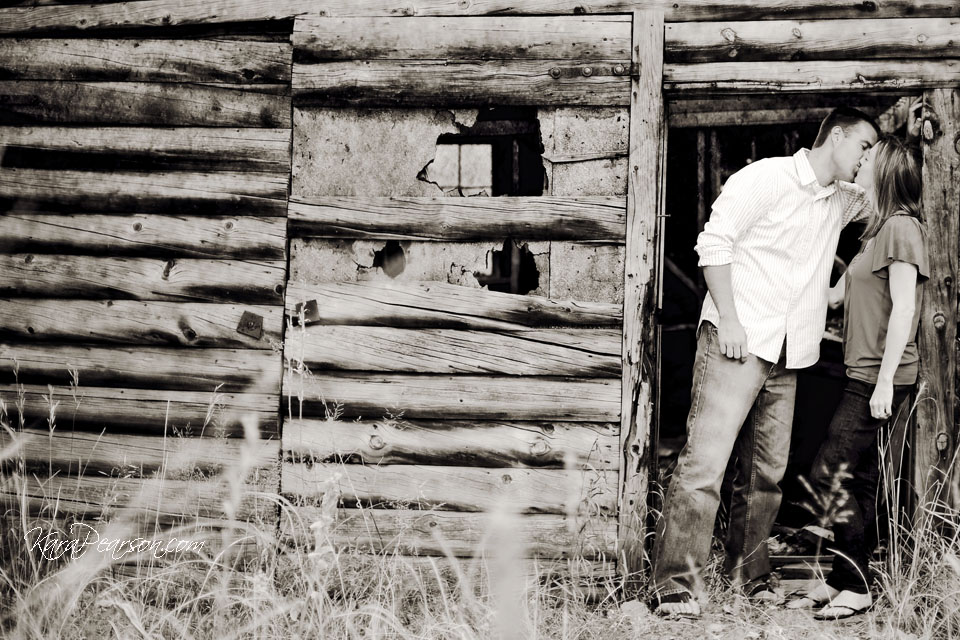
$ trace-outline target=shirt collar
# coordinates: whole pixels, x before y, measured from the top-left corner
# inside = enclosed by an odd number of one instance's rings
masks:
[[[821,187],[817,181],[816,175],[809,161],[808,157],[809,149],[802,148],[794,154],[795,166],[801,185],[806,186],[811,186],[815,192],[815,199],[819,199],[833,194],[836,189],[836,182],[832,183],[826,187]]]

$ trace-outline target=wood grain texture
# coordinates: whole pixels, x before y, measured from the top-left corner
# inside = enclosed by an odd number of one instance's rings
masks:
[[[204,39],[184,40],[160,39],[14,39],[0,39],[0,79],[41,80],[87,80],[110,81],[263,83],[286,83],[290,78],[291,45],[282,43]]]
[[[144,256],[171,258],[201,258],[278,260],[285,258],[286,219],[277,217],[233,216],[168,216],[151,214],[112,215],[90,214],[28,214],[8,212],[0,217],[0,251],[11,253],[44,253],[81,255]]]
[[[391,465],[372,467],[361,465],[317,464],[311,465],[284,463],[281,472],[281,494],[299,503],[313,504],[328,490],[338,490],[342,506],[372,505],[457,511],[488,511],[497,507],[524,513],[572,513],[592,516],[613,514],[616,507],[616,472],[545,469],[515,469],[467,468],[439,466]]]
[[[312,65],[293,65],[293,99],[296,106],[496,106],[519,105],[555,106],[612,106],[629,104],[629,66],[625,59],[594,60],[583,63],[568,59],[550,60],[375,60],[341,61]]]
[[[76,432],[71,432],[62,428],[51,433],[48,429],[30,429],[14,433],[0,432],[0,447],[19,445],[18,458],[24,461],[25,467],[41,476],[51,468],[60,474],[78,477],[99,476],[131,478],[148,478],[157,473],[170,480],[194,478],[201,483],[226,473],[243,458],[248,472],[277,477],[279,468],[278,457],[280,445],[278,440],[259,439],[247,441],[239,438],[186,437]]]
[[[322,61],[387,59],[396,60],[480,59],[589,60],[630,59],[630,19],[624,16],[529,17],[422,17],[413,22],[405,18],[336,18],[305,16],[295,21],[293,40],[295,64],[308,64]]]
[[[180,127],[162,128],[142,127],[1,127],[0,132],[0,145],[3,149],[3,166],[42,169],[68,169],[118,171],[141,170],[244,171],[285,174],[290,170],[291,131],[287,129]]]
[[[618,425],[611,423],[533,422],[389,420],[334,421],[301,419],[290,419],[284,423],[283,444],[284,457],[289,461],[321,463],[340,462],[372,465],[393,464],[412,464],[453,466],[616,469],[619,465],[618,442]]]
[[[701,0],[680,3],[669,0],[528,0],[518,4],[515,0],[473,0],[465,5],[459,0],[409,0],[401,5],[389,0],[325,0],[321,8],[308,7],[295,0],[178,0],[142,0],[135,3],[107,3],[88,6],[16,6],[0,10],[0,33],[17,34],[144,27],[267,21],[317,13],[332,17],[373,17],[484,15],[561,15],[613,13],[626,14],[639,9],[658,9],[664,12],[666,21],[805,19],[929,17],[957,17],[958,11],[954,0],[880,0],[874,3],[850,2],[838,3],[833,0],[737,0]]]
[[[325,399],[328,409],[333,402],[341,404],[344,417],[380,418],[392,414],[412,418],[439,419],[472,419],[608,422],[620,420],[620,378],[581,378],[459,376],[341,373],[314,373],[309,376],[289,375],[284,378],[283,392],[296,407],[302,397],[302,415],[308,417],[326,417]]]
[[[662,12],[634,12],[634,61],[640,65],[641,73],[633,82],[631,93],[627,221],[627,238],[624,273],[624,311],[620,442],[623,459],[620,476],[621,495],[619,505],[619,549],[624,573],[640,571],[644,550],[649,446],[648,435],[653,416],[652,367],[647,355],[652,348],[654,313],[657,303],[657,285],[656,276],[659,214],[664,210],[666,127],[662,89],[662,56],[664,25]]]
[[[312,369],[329,369],[416,373],[578,376],[584,377],[620,375],[620,332],[615,330],[573,329],[529,331],[507,333],[434,329],[399,329],[380,327],[313,325],[301,331],[295,329],[287,332],[284,351],[285,357],[305,364]]]
[[[624,235],[624,199],[619,197],[594,197],[566,198],[546,197],[475,198],[376,198],[352,197],[293,198],[288,209],[292,236],[361,237],[443,240],[469,240],[512,237],[520,237],[532,240],[596,240],[622,242]]]
[[[9,168],[0,173],[0,212],[30,213],[36,211],[74,213],[81,211],[139,213],[191,213],[234,214],[241,212],[249,215],[285,216],[288,176],[271,173],[225,172],[186,173],[182,172],[155,173],[151,172],[94,172]]]
[[[338,509],[336,522],[330,527],[328,540],[338,549],[363,552],[423,556],[441,556],[470,557],[496,553],[499,539],[505,533],[519,546],[519,557],[613,559],[616,540],[616,520],[608,517],[570,518],[564,515],[534,514],[498,517],[491,514],[430,510],[402,509]],[[296,522],[282,517],[281,522],[282,535],[290,536],[296,544],[312,543],[313,536]],[[318,509],[311,507],[299,507],[296,514],[308,523],[319,519]]]
[[[727,126],[778,125],[797,123],[820,122],[836,105],[836,98],[828,94],[809,93],[804,94],[756,95],[709,97],[701,99],[682,98],[670,100],[666,103],[669,127],[674,128],[703,128]],[[852,95],[844,97],[844,103],[877,117],[897,102],[897,95]]]
[[[224,508],[224,501],[230,494],[230,489],[224,482],[213,480],[150,478],[118,478],[91,476],[81,478],[62,476],[43,478],[27,475],[23,481],[23,487],[15,492],[7,485],[0,489],[0,501],[5,511],[11,509],[25,513],[28,517],[49,515],[54,506],[60,515],[104,519],[120,517],[130,521],[193,521],[197,518],[224,519],[227,515]],[[255,522],[269,526],[276,522],[276,502],[260,494],[267,487],[254,483],[244,483],[233,513],[237,520]],[[264,483],[274,490],[275,482]]]
[[[954,86],[960,83],[960,59],[922,60],[904,61],[868,60],[840,60],[785,62],[781,61],[727,62],[690,64],[669,63],[663,65],[663,87],[665,91],[676,94],[716,95],[722,93],[765,93],[781,91],[801,92],[907,90]]]
[[[281,367],[279,355],[270,350],[250,349],[184,349],[176,347],[126,347],[118,344],[105,347],[32,343],[0,343],[0,381],[8,383],[18,381],[25,384],[52,384],[58,387],[68,386],[72,378],[69,369],[77,371],[79,386],[193,390],[209,392],[218,387],[225,392],[280,394]],[[13,371],[15,363],[19,370],[15,381]]]
[[[666,62],[723,62],[755,60],[842,60],[960,57],[960,41],[957,37],[960,21],[956,18],[916,18],[870,19],[819,20],[811,21],[789,20],[772,20],[741,22],[686,22],[668,25],[665,30],[664,57]]]
[[[234,260],[171,259],[30,254],[0,255],[0,296],[56,298],[201,302],[221,303],[282,304],[286,269],[285,261],[258,262]]]
[[[540,297],[515,295],[440,283],[393,283],[377,281],[373,282],[306,285],[292,282],[288,283],[286,302],[288,316],[293,316],[296,304],[318,300],[319,323],[330,325],[375,325],[402,327],[457,329],[488,329],[519,330],[548,327],[619,327],[622,313],[620,305],[552,300]]]
[[[915,487],[922,505],[941,491],[952,468],[957,436],[955,420],[957,360],[957,285],[958,271],[960,200],[956,184],[960,178],[960,157],[956,148],[960,129],[960,91],[943,89],[924,92],[924,99],[929,108],[924,108],[923,144],[923,193],[922,210],[927,230],[926,237],[931,277],[924,285],[917,340],[920,354],[919,390],[916,411]]]
[[[62,431],[106,432],[112,434],[138,434],[152,437],[175,436],[195,437],[208,436],[233,438],[243,436],[242,418],[249,415],[256,421],[261,437],[279,439],[277,396],[273,394],[219,393],[212,388],[208,391],[152,390],[125,388],[85,387],[82,380],[75,399],[67,384],[52,388],[44,385],[23,385],[23,401],[19,400],[18,384],[0,384],[0,396],[6,404],[11,421],[18,427],[22,408],[25,428],[48,430],[51,402],[55,408],[55,426]]]
[[[74,124],[100,125],[238,127],[289,128],[291,123],[289,84],[249,85],[165,83],[49,81],[0,80],[0,125]]]
[[[269,349],[281,340],[282,314],[278,306],[215,304],[157,301],[109,300],[103,301],[0,298],[0,337],[22,341],[49,341],[196,347]],[[263,335],[258,339],[238,332],[237,328],[244,310],[263,317]]]

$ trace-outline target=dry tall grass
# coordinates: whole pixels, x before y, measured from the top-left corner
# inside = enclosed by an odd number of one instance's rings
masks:
[[[22,392],[17,398],[0,399],[0,421],[7,445],[0,452],[0,494],[6,496],[0,564],[0,635],[13,639],[70,638],[376,638],[423,639],[543,638],[616,640],[622,638],[948,638],[960,635],[960,513],[937,502],[923,506],[914,523],[892,522],[887,564],[880,568],[882,604],[849,624],[817,623],[806,613],[758,607],[733,594],[711,570],[706,579],[712,602],[699,622],[660,620],[635,603],[621,607],[616,580],[595,582],[592,594],[581,588],[577,568],[587,564],[571,560],[573,570],[558,576],[545,566],[528,574],[520,570],[525,549],[512,533],[515,515],[503,509],[490,514],[488,536],[473,558],[411,558],[338,549],[331,544],[339,498],[334,481],[326,489],[313,522],[304,522],[297,507],[274,492],[256,496],[275,504],[285,537],[274,522],[245,522],[235,518],[252,456],[244,454],[216,478],[226,517],[215,523],[199,517],[160,521],[152,507],[168,469],[163,468],[117,516],[104,518],[88,513],[86,521],[103,540],[202,540],[205,546],[155,560],[148,551],[118,559],[115,554],[78,546],[90,530],[76,527],[77,518],[60,510],[57,495],[30,502],[24,480],[31,472],[23,458],[18,433],[23,427]],[[59,559],[45,558],[30,531],[63,542]],[[48,430],[57,431],[58,401],[50,388]],[[246,422],[244,451],[253,451],[259,437],[254,424]],[[68,395],[75,402],[83,400],[75,374]]]

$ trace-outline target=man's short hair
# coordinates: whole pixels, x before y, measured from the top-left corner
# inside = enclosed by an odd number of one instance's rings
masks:
[[[837,126],[841,127],[846,135],[849,133],[849,129],[856,126],[861,122],[868,123],[880,137],[881,132],[878,126],[872,117],[861,111],[855,108],[843,106],[835,109],[828,114],[822,122],[816,139],[812,147],[815,148],[821,146],[826,142],[832,129]]]

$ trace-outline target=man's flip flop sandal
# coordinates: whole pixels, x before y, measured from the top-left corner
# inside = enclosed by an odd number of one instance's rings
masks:
[[[650,601],[650,607],[655,615],[663,617],[700,618],[700,609],[699,604],[690,592],[678,592],[661,596],[654,596]],[[671,610],[673,607],[663,605],[687,605],[690,611],[679,611]]]
[[[822,609],[814,614],[814,618],[818,620],[839,620],[848,618],[863,613],[869,609],[873,603],[870,594],[860,594],[849,591],[843,591],[836,596]]]

